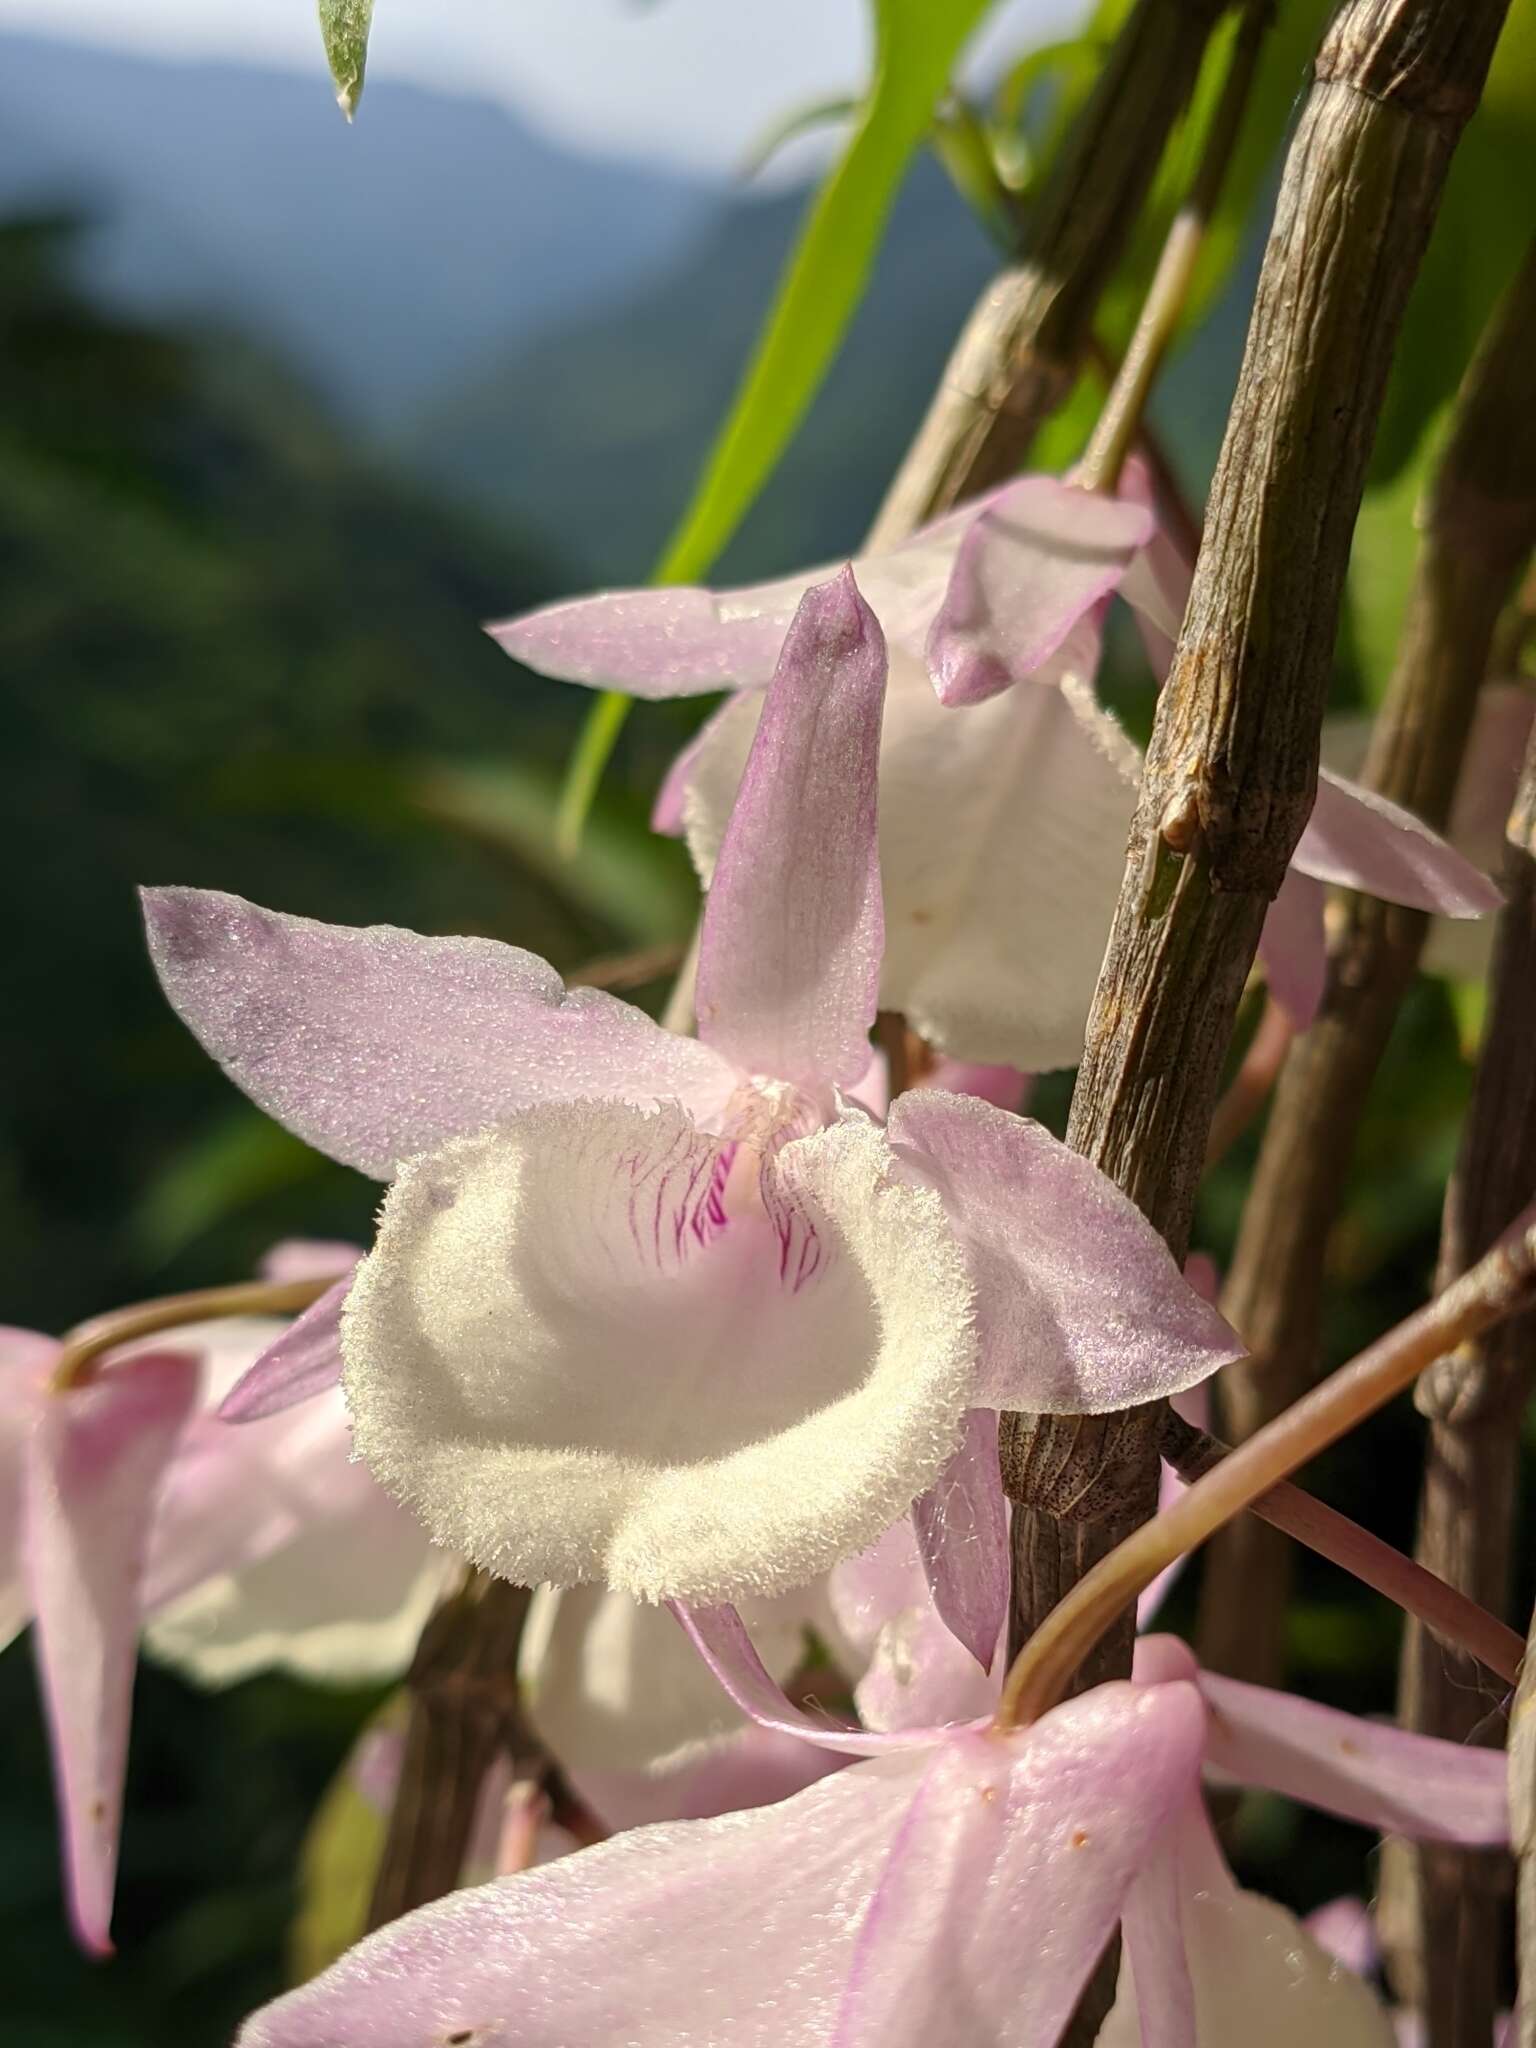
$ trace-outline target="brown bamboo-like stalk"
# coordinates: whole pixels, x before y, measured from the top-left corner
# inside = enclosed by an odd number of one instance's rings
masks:
[[[1420,1563],[1498,1615],[1509,1612],[1520,1453],[1520,1418],[1536,1377],[1536,1319],[1527,1314],[1464,1346],[1422,1376],[1415,1399],[1430,1421],[1415,1554]],[[1445,1207],[1439,1278],[1445,1286],[1471,1265],[1536,1188],[1536,739],[1533,734],[1508,830],[1504,882],[1507,896],[1495,943],[1486,1031],[1471,1104]],[[1393,1842],[1384,1863],[1384,1921],[1390,1970],[1399,1998],[1421,2010],[1436,2048],[1486,2048],[1497,2014],[1510,1873],[1500,1855]],[[1456,1741],[1499,1741],[1503,1719],[1466,1656],[1421,1624],[1411,1623],[1404,1638],[1398,1714],[1403,1725]]]
[[[1401,1002],[1417,970],[1428,921],[1424,914],[1351,894],[1333,944],[1323,1008],[1314,1026],[1294,1043],[1282,1071],[1223,1300],[1224,1308],[1253,1355],[1222,1378],[1223,1433],[1239,1442],[1306,1390],[1318,1368],[1325,1256],[1364,1102]],[[1402,644],[1363,775],[1367,784],[1438,827],[1446,821],[1495,626],[1536,537],[1536,358],[1529,341],[1536,315],[1536,256],[1532,254],[1507,294],[1462,385],[1452,432],[1430,493]],[[1200,1634],[1202,1658],[1210,1667],[1265,1684],[1278,1681],[1292,1554],[1272,1532],[1250,1521],[1226,1530],[1207,1561]]]
[[[1088,345],[1098,301],[1139,216],[1169,134],[1190,98],[1210,35],[1228,0],[1137,0],[1033,213],[1019,259],[992,279],[962,332],[930,409],[884,501],[868,542],[873,549],[895,543],[967,494],[1000,480],[1018,467],[1038,429],[1068,394]]]
[[[1346,0],[1325,38],[1286,165],[1179,646],[1157,710],[1119,903],[1090,1018],[1068,1136],[1136,1201],[1182,1257],[1236,1008],[1264,918],[1313,803],[1321,722],[1349,546],[1393,348],[1458,135],[1478,99],[1506,8],[1498,0]],[[1001,1437],[1005,1483],[1014,1502],[1011,1643],[1025,1641],[1058,1598],[1155,1507],[1159,1414],[1155,1407],[1090,1418],[1006,1416]],[[1081,1683],[1129,1671],[1130,1628],[1123,1622],[1098,1644]]]
[[[519,1643],[531,1593],[472,1571],[462,1586],[438,1607],[423,1632],[406,1682],[410,1703],[401,1772],[371,1899],[368,1923],[370,1930],[449,1892],[459,1881],[480,1795],[491,1767],[501,1755],[537,1755],[522,1725],[516,1673]]]

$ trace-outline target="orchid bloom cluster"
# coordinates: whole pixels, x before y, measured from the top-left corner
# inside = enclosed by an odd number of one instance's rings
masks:
[[[680,2042],[1051,2048],[1117,1925],[1125,1951],[1108,2048],[1213,2048],[1234,2038],[1346,2048],[1393,2038],[1377,1995],[1278,1908],[1235,1887],[1200,1803],[1205,1775],[1282,1792],[1380,1829],[1469,1844],[1507,1838],[1502,1762],[1203,1674],[1172,1638],[1144,1640],[1134,1681],[1102,1686],[1019,1729],[998,1714],[1010,1566],[996,1427],[1002,1409],[1087,1416],[1194,1393],[1243,1347],[1136,1208],[1093,1166],[1007,1106],[1022,1071],[1074,1063],[1118,882],[1138,760],[1092,687],[1106,607],[1116,592],[1137,609],[1155,662],[1177,631],[1187,575],[1136,472],[1114,497],[1025,477],[881,557],[745,592],[649,591],[568,604],[495,630],[507,649],[551,674],[649,695],[732,692],[673,771],[656,822],[685,832],[706,883],[691,1037],[496,941],[339,928],[190,888],[145,892],[150,951],[171,1004],[240,1088],[295,1134],[386,1185],[372,1249],[309,1254],[330,1284],[293,1323],[184,1329],[111,1355],[66,1385],[47,1340],[15,1334],[4,1353],[10,1621],[35,1618],[79,1935],[106,1947],[136,1639],[218,1681],[283,1660],[315,1675],[400,1672],[428,1609],[467,1566],[536,1589],[519,1670],[530,1724],[609,1840],[578,1848],[520,1795],[480,1830],[473,1865],[509,1871],[394,1922],[246,2024],[246,2048]],[[1498,900],[1480,873],[1406,814],[1328,776],[1263,941],[1273,991],[1303,1026],[1320,997],[1322,885],[1336,880],[1458,917]],[[878,1004],[901,1011],[947,1061],[887,1103],[870,1037]]]

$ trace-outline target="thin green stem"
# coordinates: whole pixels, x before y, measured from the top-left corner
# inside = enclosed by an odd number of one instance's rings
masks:
[[[322,1278],[279,1282],[260,1281],[194,1291],[144,1302],[106,1313],[76,1326],[66,1336],[51,1375],[51,1385],[60,1392],[89,1380],[101,1355],[149,1335],[209,1320],[242,1315],[294,1315],[309,1307],[342,1276],[334,1274]]]
[[[1264,37],[1273,15],[1271,0],[1251,0],[1245,10],[1222,91],[1188,195],[1171,224],[1134,333],[1075,477],[1080,484],[1095,491],[1113,492],[1139,431],[1141,419],[1164,359],[1180,326],[1208,229],[1237,144]]]

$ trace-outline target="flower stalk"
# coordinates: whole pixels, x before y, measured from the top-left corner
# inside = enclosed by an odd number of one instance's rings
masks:
[[[1141,430],[1142,417],[1165,357],[1179,329],[1205,240],[1239,138],[1264,39],[1273,17],[1272,0],[1247,0],[1223,86],[1188,194],[1172,221],[1130,343],[1075,476],[1085,488],[1112,493]]]
[[[310,1306],[336,1282],[336,1275],[279,1282],[259,1281],[198,1290],[139,1303],[105,1313],[77,1325],[64,1340],[50,1378],[56,1392],[89,1382],[105,1354],[149,1336],[219,1318],[257,1315],[294,1316]]]
[[[1473,1660],[1512,1685],[1518,1678],[1525,1648],[1517,1633],[1458,1588],[1293,1483],[1284,1480],[1252,1504],[1249,1511],[1378,1592],[1445,1641],[1456,1644]],[[1186,1481],[1193,1482],[1232,1454],[1231,1447],[1189,1425],[1170,1410],[1162,1451]]]

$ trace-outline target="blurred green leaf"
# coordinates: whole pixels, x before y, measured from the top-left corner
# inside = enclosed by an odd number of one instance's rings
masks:
[[[328,63],[337,91],[337,101],[348,121],[352,119],[362,94],[374,0],[318,0],[319,21]]]
[[[643,819],[626,817],[612,804],[593,811],[577,852],[567,856],[555,845],[555,822],[560,801],[556,779],[543,771],[505,762],[484,767],[439,765],[417,776],[412,788],[413,799],[429,816],[506,848],[563,892],[572,902],[612,923],[628,940],[645,944],[684,937],[697,910],[697,888],[687,856],[677,842],[651,834]]]
[[[1435,228],[1413,293],[1394,360],[1350,568],[1349,601],[1364,696],[1378,704],[1388,683],[1411,578],[1417,539],[1411,518],[1435,459],[1452,397],[1494,306],[1515,272],[1530,235],[1529,208],[1510,204],[1510,194],[1536,191],[1536,0],[1514,0],[1481,103],[1458,147]]]
[[[748,181],[759,175],[778,152],[791,142],[816,129],[844,121],[857,113],[859,102],[845,94],[819,98],[792,110],[771,124],[749,147],[739,167],[739,175]]]
[[[733,408],[713,448],[697,490],[657,570],[657,581],[686,582],[705,573],[746,512],[813,399],[863,291],[901,175],[927,130],[958,53],[989,0],[953,0],[939,8],[927,0],[873,0],[876,20],[876,75],[849,144],[815,199]]]
[[[1017,239],[1019,213],[1014,190],[1005,182],[992,134],[963,99],[955,96],[942,103],[935,116],[931,139],[934,151],[956,189],[990,236],[1007,252]]]
[[[128,1225],[129,1240],[141,1255],[157,1263],[167,1260],[233,1213],[268,1194],[289,1189],[329,1169],[324,1158],[261,1113],[242,1107],[181,1147],[162,1168],[148,1179]]]
[[[288,1936],[290,1982],[302,1984],[330,1965],[364,1933],[375,1873],[385,1840],[386,1817],[361,1791],[353,1771],[354,1749],[338,1771],[317,1808],[302,1847],[299,1868],[299,1903]],[[397,1693],[372,1720],[360,1741],[377,1731],[402,1732],[406,1716],[404,1696]]]
[[[1421,455],[1365,493],[1353,538],[1348,587],[1349,621],[1353,653],[1366,699],[1373,706],[1379,703],[1390,676],[1413,573],[1417,545],[1416,510],[1434,447],[1438,445],[1446,414],[1443,407],[1437,420],[1426,425]]]
[[[565,862],[575,859],[580,849],[583,832],[607,765],[628,716],[633,699],[618,691],[603,691],[589,711],[566,768],[555,811],[554,836],[556,850]]]

